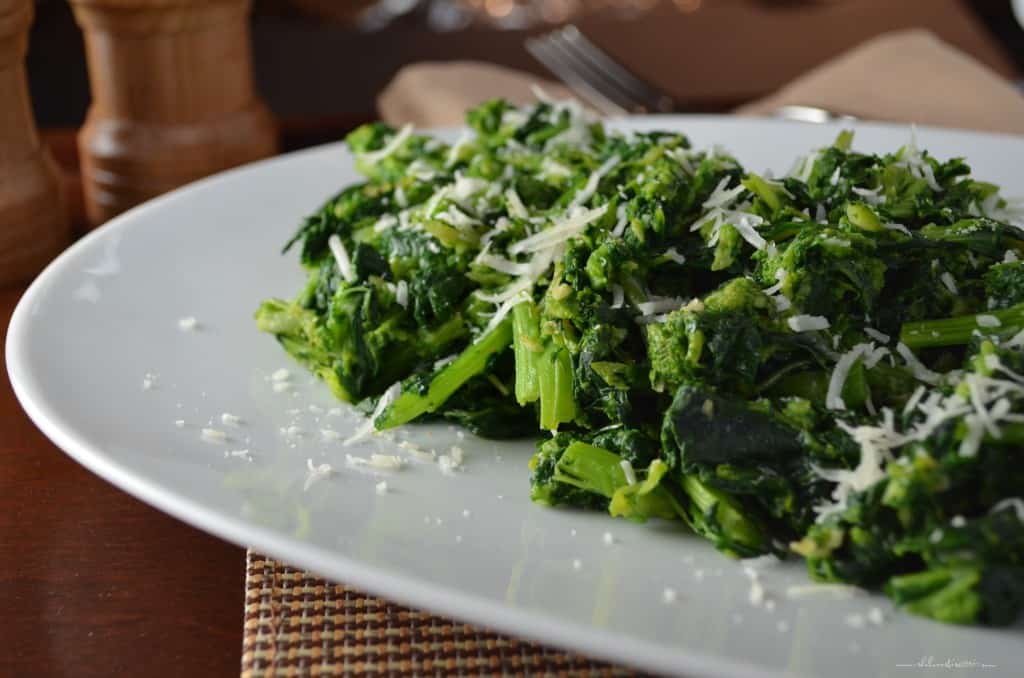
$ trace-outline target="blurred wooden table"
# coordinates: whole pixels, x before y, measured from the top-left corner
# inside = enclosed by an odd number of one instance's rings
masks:
[[[82,469],[53,446],[33,426],[14,399],[4,372],[0,403],[0,597],[4,651],[0,653],[0,676],[230,676],[238,673],[241,643],[244,551],[192,529],[131,498]],[[646,73],[684,72],[689,93],[700,92],[697,104],[707,108],[770,89],[803,69],[807,52],[821,56],[881,27],[885,21],[904,28],[924,6],[921,0],[888,3],[873,24],[840,25],[823,34],[805,17],[788,24],[780,13],[762,31],[758,49],[778,48],[767,59],[749,54],[736,56],[754,65],[719,63],[707,57],[686,63],[664,63],[656,43],[672,40],[668,24],[658,28],[654,42],[598,25],[593,32],[609,49]],[[309,83],[283,72],[284,92],[267,91],[275,72],[300,57],[317,64],[325,60],[317,51],[331,40],[327,28],[320,42],[293,34],[280,36],[281,45],[291,46],[278,65],[263,63],[263,93],[281,117],[285,148],[292,148],[340,134],[367,115],[374,89],[365,80],[353,85],[340,115],[328,117],[278,104]],[[1013,63],[955,1],[928,0],[929,16],[921,20],[1004,75],[1014,75]],[[695,16],[688,34],[696,40],[679,48],[694,56],[722,49],[722,42],[737,30],[735,2],[732,8]],[[491,55],[512,65],[528,65],[507,37],[498,40],[468,35],[457,53],[433,52],[433,58]],[[65,168],[69,189],[75,186],[74,129],[45,134]],[[0,321],[5,329],[21,290],[0,291]],[[412,44],[403,58],[422,58],[429,48]],[[366,77],[386,80],[375,61]],[[786,28],[803,36],[803,46],[785,37]],[[257,68],[260,72],[260,40],[270,40],[257,29]],[[369,38],[363,35],[350,49],[366,50]],[[714,69],[720,67],[726,78],[715,78]]]
[[[69,459],[35,428],[13,397],[5,366],[0,387],[0,554],[0,626],[5,647],[0,656],[0,677],[79,676],[237,676],[241,644],[245,552],[182,524],[120,492]],[[0,292],[0,319],[6,340],[6,327],[21,290]]]

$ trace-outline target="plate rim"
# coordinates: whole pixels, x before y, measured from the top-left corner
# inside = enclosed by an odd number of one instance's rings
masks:
[[[47,406],[44,390],[27,364],[27,341],[31,328],[31,308],[51,281],[96,240],[104,240],[145,220],[147,214],[189,197],[191,193],[255,170],[301,161],[303,156],[344,149],[343,141],[335,141],[250,163],[205,177],[134,207],[81,237],[53,260],[35,278],[18,301],[8,325],[5,346],[6,371],[16,398],[30,419],[52,443],[86,469],[130,495],[191,526],[243,548],[253,548],[331,579],[347,581],[366,591],[436,615],[451,617],[544,644],[550,644],[610,662],[666,673],[686,672],[695,675],[738,676],[742,678],[773,678],[787,673],[733,658],[694,650],[681,651],[572,621],[552,619],[545,614],[425,582],[412,575],[383,573],[339,552],[306,544],[242,519],[215,511],[110,458],[103,450],[77,437],[72,427],[65,424],[60,413]],[[702,114],[698,115],[634,116],[606,119],[609,126],[664,121],[667,126],[685,130],[686,121],[748,125],[805,126],[809,124],[776,119]],[[923,125],[917,130],[1010,140],[1020,144],[1024,135]],[[913,126],[906,123],[859,121],[852,123],[829,123],[812,127],[833,129],[847,127],[894,130]],[[452,134],[463,127],[423,128],[429,134]]]

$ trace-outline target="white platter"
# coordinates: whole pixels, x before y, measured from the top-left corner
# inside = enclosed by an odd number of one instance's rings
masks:
[[[454,443],[466,450],[465,468],[449,477],[434,464],[411,462],[404,470],[386,475],[389,492],[376,494],[377,476],[345,468],[345,454],[397,448],[381,438],[353,450],[323,439],[319,429],[330,428],[345,437],[360,419],[349,407],[332,416],[332,397],[291,363],[271,337],[258,333],[251,316],[262,298],[295,294],[303,277],[294,255],[278,255],[301,218],[357,175],[342,145],[331,145],[253,165],[196,183],[131,211],[83,239],[55,261],[26,292],[11,321],[6,356],[15,392],[33,420],[56,444],[85,466],[136,497],[213,534],[409,605],[648,670],[692,676],[826,676],[837,678],[914,673],[919,662],[964,662],[941,675],[1021,675],[1024,669],[1024,635],[1021,631],[956,628],[901,615],[880,597],[787,596],[789,587],[808,583],[801,564],[764,567],[760,576],[775,609],[749,604],[750,581],[741,567],[677,528],[659,524],[637,525],[592,514],[545,509],[529,503],[526,465],[533,444],[460,439],[446,426],[406,428],[399,436],[443,453]],[[721,143],[751,169],[785,172],[796,155],[832,142],[838,127],[700,116],[630,119],[617,127],[683,130],[698,147]],[[1024,194],[1024,140],[1014,137],[921,128],[919,143],[940,158],[965,155],[979,177],[1001,183],[1008,195]],[[866,151],[892,151],[909,139],[907,127],[858,124],[855,146]],[[307,458],[339,470],[305,490]],[[270,375],[282,366],[291,369],[294,390],[276,393]],[[199,433],[210,421],[233,438],[225,444],[206,442]],[[884,624],[854,628],[876,606],[885,614]],[[191,315],[199,320],[197,332],[180,331],[178,320]],[[245,420],[238,428],[220,423],[225,411]],[[666,586],[679,592],[674,604],[662,602]],[[292,425],[305,431],[298,437],[280,433]],[[252,460],[224,453],[248,448]]]

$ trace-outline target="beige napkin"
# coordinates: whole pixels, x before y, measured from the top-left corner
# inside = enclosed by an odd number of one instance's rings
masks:
[[[516,70],[483,62],[455,61],[451,62],[425,62],[412,64],[401,69],[377,99],[378,110],[383,120],[392,124],[405,124],[411,122],[420,127],[434,127],[462,125],[466,109],[487,100],[500,97],[519,105],[535,101],[535,85],[557,100],[575,96],[563,85]]]
[[[735,113],[746,115],[768,114],[784,104],[809,105],[871,119],[1024,134],[1024,96],[1011,84],[969,56],[921,29],[883,34],[801,76],[774,94],[741,107]],[[525,73],[479,62],[419,63],[402,69],[377,100],[381,118],[392,123],[412,122],[420,126],[461,125],[465,109],[487,99],[502,96],[520,104],[533,100],[531,85],[536,83],[557,98],[569,95],[564,87]]]

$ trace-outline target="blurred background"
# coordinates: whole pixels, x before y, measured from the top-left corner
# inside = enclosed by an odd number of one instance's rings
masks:
[[[772,91],[804,71],[876,34],[901,28],[925,27],[1012,80],[1024,74],[1024,32],[1013,16],[1012,0],[254,0],[252,22],[255,79],[258,89],[276,117],[285,150],[336,138],[355,124],[373,117],[376,95],[403,64],[424,60],[482,59],[545,75],[545,70],[522,49],[525,37],[571,20],[612,55],[700,111],[722,111]],[[40,128],[75,129],[82,123],[90,98],[81,33],[65,0],[38,0],[27,63],[32,101]]]

